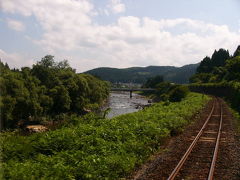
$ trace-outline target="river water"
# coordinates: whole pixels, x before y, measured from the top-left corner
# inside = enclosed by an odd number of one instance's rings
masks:
[[[134,93],[131,95],[133,95],[131,99],[130,97],[130,93],[128,92],[112,92],[110,93],[109,104],[110,112],[108,113],[107,118],[110,118],[123,114],[134,112],[141,110],[143,106],[148,105],[148,99],[140,95]]]

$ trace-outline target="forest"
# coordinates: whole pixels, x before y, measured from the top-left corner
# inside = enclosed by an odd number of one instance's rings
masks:
[[[51,121],[58,121],[63,120],[68,115],[75,114],[80,115],[85,114],[87,110],[93,110],[102,105],[109,95],[109,85],[108,83],[90,75],[84,74],[79,74],[72,68],[70,66],[67,60],[57,62],[54,60],[54,56],[48,55],[44,57],[30,68],[28,67],[24,67],[20,69],[10,69],[7,64],[0,62],[0,70],[1,74],[0,79],[0,90],[1,94],[0,98],[1,120],[1,129],[11,129],[16,128],[27,123],[28,124],[32,122],[37,123],[45,123]]]
[[[223,49],[219,49],[218,51],[215,50],[211,57],[211,58],[207,56],[203,59],[198,67],[197,66],[196,74],[191,77],[190,80],[191,83],[213,83],[234,81],[239,82],[240,80],[240,70],[239,72],[240,66],[240,46],[238,46],[238,47],[232,56],[229,54],[228,50]]]

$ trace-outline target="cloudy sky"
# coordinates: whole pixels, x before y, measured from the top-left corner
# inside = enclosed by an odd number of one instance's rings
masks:
[[[134,66],[163,65],[168,65],[181,66],[187,64],[199,62],[204,56],[209,55],[216,49],[222,48],[229,49],[230,53],[234,51],[240,43],[240,0],[0,0],[0,57],[3,62],[7,62],[12,67],[30,66],[38,61],[44,56],[48,54],[54,55],[56,60],[61,60],[65,59],[69,60],[71,66],[75,68],[79,72],[98,67],[116,67],[120,68]]]

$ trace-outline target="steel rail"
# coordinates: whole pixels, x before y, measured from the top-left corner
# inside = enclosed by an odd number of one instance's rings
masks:
[[[221,109],[220,118],[219,127],[218,134],[215,147],[214,152],[213,158],[211,163],[210,172],[209,170],[208,180],[212,180],[213,179],[215,167],[218,153],[220,141],[221,135],[222,124],[223,118],[223,114],[222,103],[221,105]]]
[[[187,150],[177,165],[168,178],[168,180],[173,180],[176,176],[180,170],[186,160],[194,147],[199,139],[203,132],[203,131],[208,123],[210,118],[211,118],[212,115],[215,108],[215,101],[214,103],[210,113],[207,118],[204,124],[199,132]]]

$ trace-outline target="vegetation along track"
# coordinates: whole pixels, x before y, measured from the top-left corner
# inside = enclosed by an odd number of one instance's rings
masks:
[[[168,179],[170,180],[175,179],[213,179],[214,175],[214,170],[216,165],[220,142],[221,136],[222,121],[224,120],[223,115],[223,109],[222,104],[220,99],[216,98],[213,104],[211,111],[206,120],[206,121],[196,136],[193,140],[191,144],[175,168],[170,175]]]

